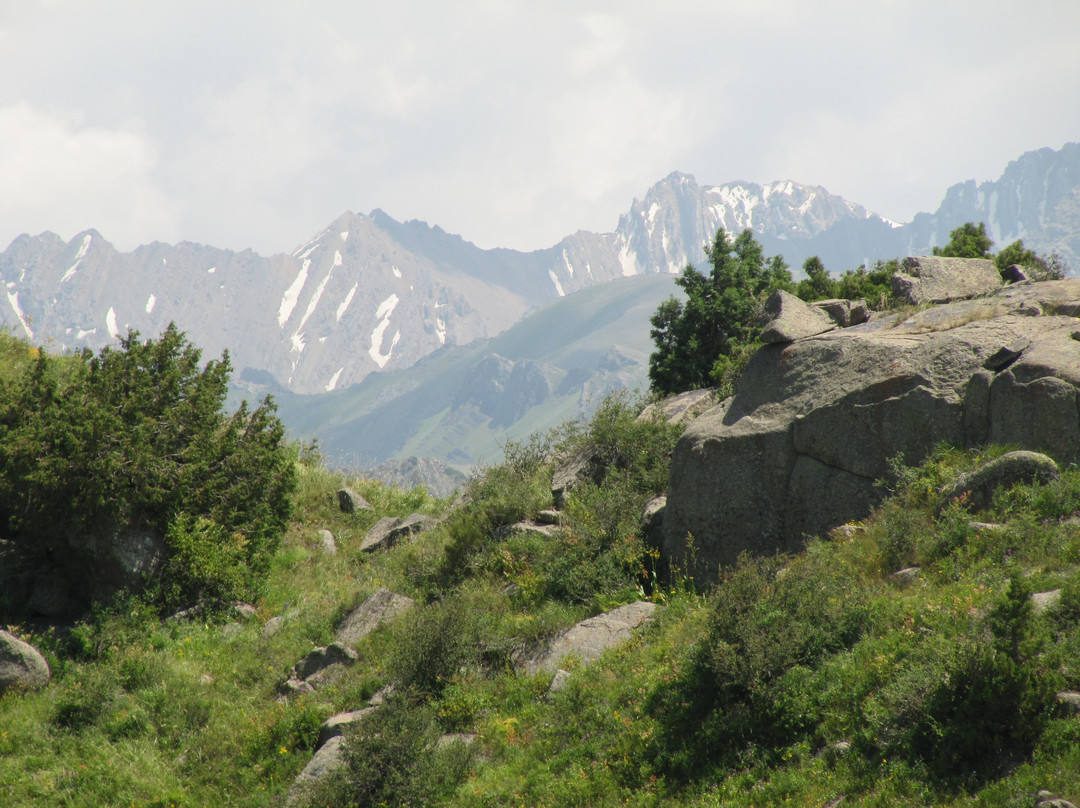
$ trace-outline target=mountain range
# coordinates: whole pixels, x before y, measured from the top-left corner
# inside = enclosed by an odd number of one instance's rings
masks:
[[[768,255],[782,254],[796,273],[806,257],[817,254],[834,273],[895,256],[926,254],[964,221],[984,221],[999,247],[1019,238],[1038,251],[1059,253],[1072,267],[1080,267],[1080,143],[1029,152],[1009,164],[997,181],[952,185],[935,213],[918,213],[909,224],[893,222],[822,188],[789,181],[701,186],[689,174],[671,173],[634,201],[611,233],[576,232],[545,250],[480,249],[462,238],[420,221],[398,222],[379,209],[365,215],[347,212],[287,255],[262,256],[191,243],[145,245],[123,254],[94,229],[66,241],[52,233],[19,236],[0,255],[0,324],[55,351],[102,347],[133,328],[150,337],[173,321],[211,356],[229,349],[239,386],[245,393],[276,392],[289,428],[322,438],[339,460],[370,465],[412,453],[466,466],[490,456],[507,434],[547,423],[544,417],[579,413],[605,388],[642,382],[649,349],[648,315],[673,289],[672,279],[688,263],[699,263],[716,230],[753,230]],[[606,320],[581,323],[603,310]]]

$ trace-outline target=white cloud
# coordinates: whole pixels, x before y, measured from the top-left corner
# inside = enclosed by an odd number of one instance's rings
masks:
[[[151,175],[156,162],[156,149],[144,135],[132,129],[80,126],[75,118],[56,115],[23,102],[0,108],[0,214],[5,242],[21,232],[55,231],[67,239],[82,229],[97,228],[109,239],[128,248],[155,238],[173,238],[176,206],[157,190]]]
[[[583,5],[569,0],[355,3],[332,0],[318,7],[280,0],[162,4],[52,0],[0,16],[0,242],[23,231],[96,229],[121,244],[180,238],[266,253],[291,250],[344,211],[381,207],[397,219],[422,218],[485,246],[544,248],[577,229],[611,230],[632,199],[672,170],[688,171],[704,184],[785,179],[818,184],[896,219],[937,205],[946,186],[969,177],[990,179],[1024,151],[1080,139],[1080,30],[1080,4],[1048,0],[977,0],[892,2],[763,0],[643,2]]]

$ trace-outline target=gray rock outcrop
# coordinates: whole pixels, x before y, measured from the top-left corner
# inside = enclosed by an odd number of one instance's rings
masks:
[[[344,768],[346,764],[344,749],[345,739],[341,734],[331,737],[319,747],[315,754],[298,776],[290,788],[286,798],[287,808],[304,805],[320,782]]]
[[[764,305],[764,326],[761,333],[761,341],[766,344],[785,343],[826,332],[836,328],[836,324],[830,316],[820,308],[810,305],[794,295],[782,290],[777,290],[768,299]]]
[[[326,529],[320,529],[318,533],[320,547],[325,554],[332,556],[337,554],[337,546],[335,538],[332,532]]]
[[[364,552],[373,552],[377,550],[388,549],[403,539],[423,531],[435,524],[435,520],[431,517],[418,513],[414,513],[404,519],[392,517],[383,517],[369,530],[360,546],[360,550]]]
[[[870,312],[865,300],[828,299],[812,301],[811,305],[824,311],[833,321],[837,326],[845,328],[865,322],[869,319]]]
[[[699,576],[715,577],[719,565],[732,564],[743,550],[756,555],[802,548],[806,537],[867,516],[882,496],[874,481],[888,474],[890,459],[902,454],[907,464],[918,464],[941,441],[966,448],[999,442],[1046,453],[1063,463],[1080,461],[1080,343],[1074,335],[1080,325],[1080,279],[1002,287],[991,296],[930,307],[905,317],[904,311],[876,317],[865,323],[784,344],[766,345],[750,360],[732,398],[691,421],[674,452],[664,522],[664,555],[685,569],[693,555]],[[1023,314],[1037,306],[1042,316]],[[1002,348],[1012,353],[1002,361]]]
[[[956,499],[962,499],[974,513],[983,510],[991,505],[994,492],[1000,488],[1008,489],[1017,484],[1048,483],[1060,478],[1059,468],[1053,459],[1041,453],[1029,451],[1012,451],[1001,456],[973,471],[964,474],[943,494],[946,502]]]
[[[941,303],[965,299],[994,292],[1002,285],[1002,278],[994,262],[989,259],[956,258],[932,256],[906,258],[903,264],[903,271],[895,273],[891,282],[893,292],[896,296],[910,304]]]
[[[334,642],[327,646],[315,648],[294,666],[288,680],[282,685],[281,690],[284,695],[296,695],[311,691],[333,680],[347,667],[355,663],[359,657],[354,650],[339,642]]]
[[[522,667],[530,674],[542,672],[555,673],[569,657],[574,657],[581,663],[589,663],[598,658],[603,652],[628,640],[635,629],[653,618],[657,605],[651,602],[639,601],[612,610],[580,622],[558,635],[542,649],[526,658]]]
[[[46,686],[50,679],[50,669],[45,659],[36,648],[6,631],[0,630],[0,695],[11,689],[34,689]]]
[[[352,513],[359,510],[373,510],[373,508],[362,495],[351,488],[346,486],[338,490],[336,493],[340,510],[345,513]]]
[[[416,603],[410,598],[394,593],[382,587],[366,599],[358,606],[347,614],[338,625],[335,634],[335,641],[347,646],[353,646],[385,622],[412,608]]]

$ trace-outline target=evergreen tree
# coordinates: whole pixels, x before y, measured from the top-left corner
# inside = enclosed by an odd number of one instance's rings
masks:
[[[969,258],[988,258],[992,256],[990,251],[993,246],[993,242],[986,232],[985,223],[976,224],[969,222],[950,232],[950,242],[942,248],[935,247],[932,253],[936,256]]]
[[[676,282],[686,294],[685,303],[673,297],[662,303],[651,319],[651,336],[658,349],[650,357],[649,375],[652,389],[662,394],[670,394],[724,383],[745,358],[756,343],[759,310],[765,298],[777,288],[792,289],[792,278],[781,256],[766,260],[761,246],[748,228],[733,240],[721,227],[705,252],[712,269],[707,276],[689,264]]]

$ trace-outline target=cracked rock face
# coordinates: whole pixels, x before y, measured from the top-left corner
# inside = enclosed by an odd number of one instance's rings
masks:
[[[906,464],[918,464],[943,440],[965,448],[1001,442],[1047,453],[1063,464],[1080,460],[1080,343],[1074,335],[1080,325],[1080,279],[1009,287],[985,297],[877,317],[857,326],[763,347],[751,360],[733,397],[692,421],[675,449],[664,521],[664,553],[686,570],[694,557],[697,575],[715,576],[719,566],[733,564],[742,550],[760,554],[801,549],[807,535],[816,535],[851,520],[866,517],[882,496],[872,483],[888,472],[889,460],[902,452]]]

